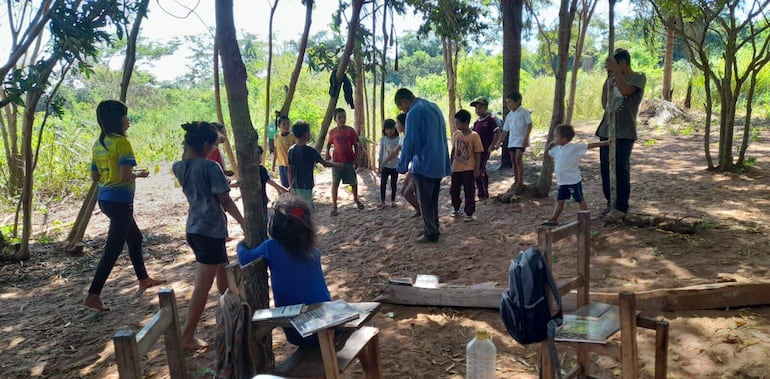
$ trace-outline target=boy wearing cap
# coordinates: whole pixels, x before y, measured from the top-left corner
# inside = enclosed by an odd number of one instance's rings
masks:
[[[488,111],[488,100],[484,97],[479,97],[469,104],[475,108],[475,114],[479,117],[474,123],[472,130],[480,136],[483,148],[480,158],[479,166],[480,174],[475,179],[479,200],[486,200],[489,196],[488,188],[489,181],[486,169],[486,165],[491,152],[492,143],[496,138],[499,133],[500,126],[496,117]]]

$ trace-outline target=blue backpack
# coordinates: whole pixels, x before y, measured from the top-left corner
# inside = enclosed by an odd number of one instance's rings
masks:
[[[500,314],[508,332],[517,342],[523,345],[540,342],[548,340],[551,358],[556,374],[560,374],[554,341],[556,330],[562,323],[563,317],[562,304],[554,278],[543,256],[537,248],[532,247],[519,253],[517,257],[512,259],[509,269],[509,291],[503,292],[500,307]],[[549,289],[555,299],[558,307],[557,313],[553,316],[547,294]]]

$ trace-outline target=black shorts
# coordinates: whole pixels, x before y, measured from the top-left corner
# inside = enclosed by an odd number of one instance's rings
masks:
[[[196,261],[203,264],[215,265],[228,263],[228,259],[225,244],[225,238],[212,238],[197,234],[188,233],[186,237],[188,244],[192,249],[196,257]]]
[[[569,185],[559,185],[557,195],[557,200],[567,200],[571,197],[578,203],[582,202],[584,198],[583,193],[582,186],[582,182],[577,183]]]

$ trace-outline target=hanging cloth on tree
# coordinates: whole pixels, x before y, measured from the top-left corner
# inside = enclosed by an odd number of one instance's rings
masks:
[[[352,84],[346,73],[342,79],[342,88],[345,100],[351,109],[354,109],[354,104]],[[336,69],[331,72],[331,75],[329,79],[330,83],[329,95],[333,96],[337,95],[337,90],[338,86],[336,82]]]

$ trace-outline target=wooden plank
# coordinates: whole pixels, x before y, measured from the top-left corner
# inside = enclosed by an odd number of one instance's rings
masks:
[[[619,361],[621,357],[620,354],[620,347],[618,343],[608,341],[606,344],[590,343],[586,343],[567,341],[559,341],[557,347],[563,345],[571,347],[575,349],[584,348],[589,353],[612,357],[613,358]],[[585,370],[582,375],[586,375]]]
[[[579,221],[573,221],[569,223],[561,226],[551,229],[552,233],[552,242],[556,242],[563,239],[571,237],[580,231]]]
[[[408,305],[436,306],[482,308],[499,308],[502,292],[506,290],[501,288],[483,289],[473,289],[466,287],[426,288],[422,288],[399,285],[387,285],[380,296],[374,301],[389,303]]]
[[[721,283],[698,285],[672,289],[661,289],[637,292],[637,309],[647,311],[678,311],[712,309],[731,308],[770,304],[770,283],[759,282],[745,283],[729,282],[731,283]],[[617,293],[593,292],[589,295],[593,301],[617,304]]]
[[[638,378],[638,349],[636,335],[637,331],[636,324],[636,312],[635,297],[634,293],[627,291],[621,291],[619,294],[621,345],[621,353],[622,375],[623,379],[634,379]]]
[[[561,280],[557,282],[558,289],[561,296],[564,296],[568,294],[573,290],[583,287],[584,282],[582,277],[576,276],[578,277],[573,277],[565,280]]]
[[[375,327],[364,326],[352,333],[345,343],[344,347],[336,353],[339,369],[343,371],[354,361],[374,337],[378,334],[379,330]]]
[[[162,309],[155,313],[151,319],[136,335],[137,347],[139,356],[144,356],[149,350],[157,339],[162,335],[166,328],[170,323],[170,314]]]

